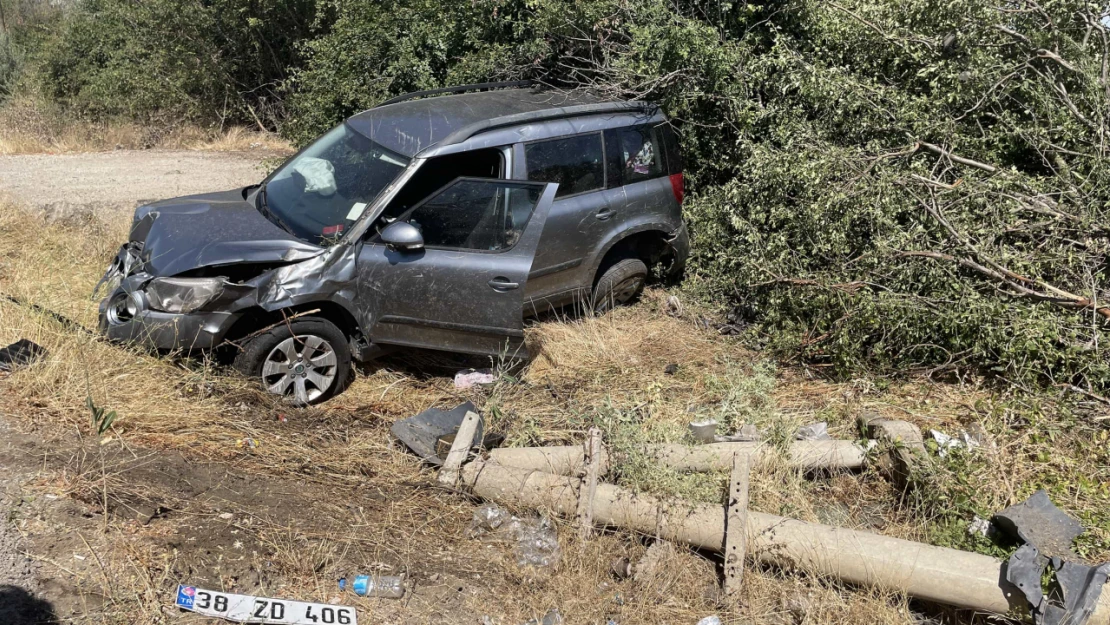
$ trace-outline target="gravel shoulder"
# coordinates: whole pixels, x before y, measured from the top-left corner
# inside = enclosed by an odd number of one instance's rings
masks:
[[[276,155],[267,151],[244,152],[170,151],[166,150],[120,150],[111,152],[53,155],[21,155],[0,157],[0,193],[21,204],[40,208],[62,215],[77,211],[114,209],[131,212],[139,203],[185,195],[231,189],[258,182],[264,177],[263,160]]]

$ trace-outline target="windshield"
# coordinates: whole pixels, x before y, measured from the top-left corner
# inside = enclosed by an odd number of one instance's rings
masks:
[[[360,217],[377,195],[397,177],[409,163],[409,159],[385,149],[352,129],[345,123],[330,131],[275,172],[264,186],[259,196],[258,207],[272,221],[298,238],[319,245],[326,245],[335,241]]]

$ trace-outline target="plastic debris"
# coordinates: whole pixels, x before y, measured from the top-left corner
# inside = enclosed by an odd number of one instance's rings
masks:
[[[1035,625],[1084,625],[1093,613],[1103,588],[1110,576],[1110,563],[1091,566],[1065,561],[1062,556],[1078,559],[1071,549],[1072,541],[1085,531],[1080,523],[1059,509],[1053,504],[1044,490],[1039,490],[1024,502],[1009,507],[995,515],[994,519],[1002,530],[1025,542],[1010,558],[1005,569],[1005,580],[1015,586],[1026,597]],[[1053,571],[1057,591],[1045,593],[1042,586],[1043,575],[1050,566]]]
[[[539,568],[550,568],[558,562],[560,555],[560,548],[556,531],[549,518],[543,517],[522,519],[494,504],[483,504],[474,513],[470,532],[472,537],[484,537],[498,541],[515,542],[514,550],[518,565]]]
[[[242,439],[237,442],[237,447],[241,449],[253,449],[258,447],[262,444],[259,440],[252,438],[247,437]]]
[[[400,599],[405,595],[404,576],[362,575],[352,575],[349,583],[347,578],[339,578],[338,583],[339,590],[343,591],[349,588],[358,596],[365,596]]]
[[[679,365],[675,363],[667,364],[664,370],[664,374],[673,376],[677,374],[679,370]]]
[[[674,317],[682,317],[684,313],[684,308],[680,300],[677,296],[672,295],[668,297],[665,303],[665,314]]]
[[[1006,566],[1006,581],[1018,588],[1028,601],[1035,625],[1084,625],[1093,613],[1105,584],[1110,576],[1110,563],[1095,567],[1067,562],[1057,557],[1046,559],[1032,544],[1025,544],[1012,555]],[[1059,592],[1043,593],[1041,580],[1048,565],[1053,568]]]
[[[626,557],[620,557],[611,562],[610,570],[613,575],[619,579],[627,579],[631,577],[634,569],[631,561]]]
[[[449,450],[450,444],[445,437],[452,437],[458,430],[467,412],[478,412],[473,403],[466,402],[448,411],[431,408],[411,417],[395,422],[390,430],[391,434],[425,461],[436,466],[442,465],[443,459],[437,451],[437,441],[440,451],[445,444]],[[480,422],[475,435],[475,440],[487,442],[483,437],[484,424]]]
[[[12,372],[15,368],[26,366],[30,364],[38,358],[46,354],[46,350],[37,344],[27,339],[21,339],[5,347],[0,350],[0,371]]]
[[[980,446],[979,442],[965,431],[960,433],[956,438],[935,430],[930,430],[930,434],[938,446],[938,456],[942,458],[946,457],[949,450],[956,449],[964,449],[971,450]]]
[[[690,432],[693,438],[701,443],[709,443],[714,442],[714,439],[718,425],[717,421],[713,419],[706,419],[706,420],[690,422],[688,426]]]
[[[721,625],[721,620],[717,615],[706,617],[698,621],[697,625]]]
[[[992,533],[992,525],[988,520],[975,516],[969,524],[967,531],[969,535],[979,535],[985,537]]]
[[[737,432],[733,434],[715,437],[715,442],[756,442],[763,439],[763,435],[754,424],[744,424]]]
[[[455,375],[454,382],[455,387],[459,389],[469,389],[476,386],[493,384],[496,378],[492,371],[488,369],[476,370],[470,369],[468,370],[460,371]]]
[[[986,519],[977,516],[971,519],[971,523],[968,523],[968,534],[974,536],[977,534],[984,537],[990,535],[993,530],[993,526]]]
[[[798,429],[795,435],[795,440],[830,440],[831,438],[828,433],[828,423],[823,421],[804,426]]]
[[[1008,507],[995,515],[994,520],[1002,529],[1014,538],[1034,546],[1043,556],[1079,559],[1072,549],[1073,541],[1085,531],[1082,525],[1062,511],[1053,504],[1044,490],[1038,490],[1024,502]]]

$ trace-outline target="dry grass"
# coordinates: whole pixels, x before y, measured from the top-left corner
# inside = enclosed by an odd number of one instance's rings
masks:
[[[388,442],[389,424],[433,405],[446,407],[470,398],[514,446],[576,443],[590,424],[603,426],[611,443],[680,440],[691,418],[710,416],[734,425],[749,420],[782,437],[803,423],[827,419],[834,437],[855,438],[854,416],[865,408],[951,432],[980,421],[994,443],[972,457],[955,454],[935,469],[937,496],[968,499],[900,502],[887,481],[873,472],[810,481],[781,465],[761,466],[752,479],[752,507],[765,512],[868,529],[902,537],[960,543],[970,508],[985,513],[1022,498],[1045,480],[1045,464],[1029,461],[1030,448],[1080,450],[1091,457],[1051,458],[1053,484],[1094,475],[1094,485],[1060,504],[1089,516],[1106,507],[1106,446],[1079,446],[1085,430],[1062,431],[1055,439],[1038,438],[1040,430],[1012,430],[1017,408],[979,389],[910,382],[883,390],[866,381],[833,385],[796,370],[780,371],[728,339],[661,313],[663,293],[648,293],[643,304],[596,319],[543,321],[528,329],[528,342],[540,355],[522,371],[505,370],[492,389],[455,390],[450,377],[458,363],[424,355],[392,360],[362,372],[349,391],[320,408],[293,409],[260,393],[251,383],[201,362],[161,358],[111,345],[33,309],[0,299],[0,345],[24,336],[47,347],[50,357],[0,383],[0,402],[20,426],[57,440],[74,431],[90,437],[86,397],[119,414],[109,448],[181,453],[299,488],[300,505],[315,512],[293,520],[240,503],[235,513],[257,520],[243,530],[267,552],[268,569],[290,596],[327,601],[334,593],[332,577],[345,566],[380,562],[415,575],[426,588],[408,603],[357,600],[366,622],[435,621],[448,604],[460,623],[488,613],[496,623],[517,624],[557,606],[569,622],[599,622],[618,614],[622,623],[692,622],[711,613],[757,622],[913,623],[904,599],[772,570],[749,570],[740,606],[717,605],[715,563],[681,548],[668,558],[664,578],[647,582],[617,581],[608,574],[609,561],[621,555],[637,559],[646,548],[641,539],[612,533],[581,544],[570,527],[560,528],[564,557],[556,576],[518,570],[510,554],[465,537],[472,503],[430,488],[430,473]],[[89,329],[96,326],[95,304],[88,294],[125,233],[126,219],[105,224],[92,217],[56,223],[9,206],[0,208],[0,292],[54,311]],[[167,599],[177,556],[153,546],[153,528],[135,529],[132,535],[113,525],[102,556],[132,587],[115,586],[115,613],[143,604],[143,623],[156,620],[148,606]],[[611,477],[629,486],[668,496],[720,499],[720,476],[682,476],[631,462]],[[95,505],[98,487],[118,498],[140,489],[122,468],[98,486],[96,473],[68,471],[46,483],[57,492]],[[1094,529],[1086,553],[1107,556],[1106,526]],[[195,520],[212,518],[212,508],[183,500],[177,504]],[[254,449],[239,445],[246,437],[261,443]],[[220,578],[231,589],[248,582]],[[674,376],[663,371],[672,362],[680,367]]]
[[[146,126],[125,122],[95,123],[76,120],[56,110],[55,105],[43,103],[33,98],[21,97],[10,101],[0,108],[0,155],[87,152],[106,151],[120,149],[148,149],[152,148],[223,151],[268,151],[278,153],[289,153],[293,149],[287,142],[272,133],[244,127],[218,128],[201,128],[196,126],[177,124],[166,127]]]

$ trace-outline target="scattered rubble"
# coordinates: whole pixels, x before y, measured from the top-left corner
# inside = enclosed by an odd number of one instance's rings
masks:
[[[905,540],[874,533],[800,521],[748,510],[744,534],[755,562],[831,576],[849,583],[867,585],[957,607],[1008,615],[1012,607],[1013,589],[1000,584],[1000,580],[1013,578],[1029,599],[1034,615],[1057,615],[1056,608],[1094,615],[1097,625],[1110,625],[1110,598],[1100,598],[1099,590],[1110,571],[1110,564],[1095,569],[1053,560],[1058,577],[1074,587],[1064,587],[1062,608],[1040,596],[1040,569],[1025,562],[1030,552],[1019,550],[1009,565],[989,556]],[[583,481],[585,452],[582,447],[503,449],[462,466],[462,484],[478,497],[518,508],[544,509],[573,519],[582,507],[582,497],[590,497],[594,523],[660,538],[636,566],[622,559],[613,564],[613,573],[621,578],[631,573],[636,581],[648,570],[652,548],[673,541],[718,552],[730,550],[730,532],[737,524],[732,507],[741,510],[742,484],[729,495],[729,506],[668,501],[601,482],[589,490]],[[691,470],[711,470],[740,460],[758,462],[764,443],[711,443],[696,446],[658,445],[646,449],[658,462]],[[891,444],[886,451],[904,463],[914,462],[922,448],[920,431],[910,424],[874,416],[860,421],[865,433],[876,432]],[[476,528],[498,528],[517,519],[498,506],[487,502],[476,515]],[[798,440],[790,453],[795,464],[806,448],[837,449],[849,441],[823,440]],[[1048,625],[1084,625],[1086,618],[1076,621],[1042,620]],[[827,435],[827,427],[816,426],[810,433]],[[1033,552],[1032,562],[1046,561]],[[745,473],[741,468],[730,481]],[[826,456],[819,463],[831,464]]]

